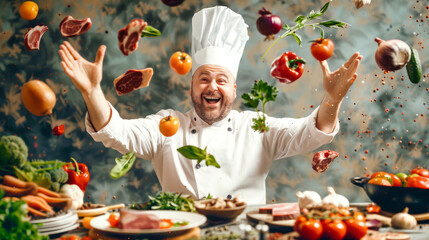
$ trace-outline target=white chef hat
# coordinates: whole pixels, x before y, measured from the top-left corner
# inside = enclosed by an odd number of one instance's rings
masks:
[[[249,38],[247,30],[248,25],[244,21],[241,15],[224,6],[215,6],[217,7],[205,8],[198,12],[193,16],[192,23],[192,49],[191,54],[193,62],[192,71],[192,75],[201,65],[211,64],[226,67],[233,75],[236,78],[241,57],[246,43]]]

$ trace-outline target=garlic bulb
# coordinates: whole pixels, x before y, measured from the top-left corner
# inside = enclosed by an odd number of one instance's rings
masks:
[[[353,0],[353,4],[354,3],[356,8],[358,9],[364,6],[365,5],[369,5],[371,2],[371,0]]]
[[[299,207],[301,210],[305,208],[309,209],[312,208],[319,207],[322,205],[322,201],[320,196],[317,192],[313,191],[306,191],[302,192],[298,191],[296,194],[297,198],[298,196],[298,201]]]
[[[392,218],[391,220],[391,224],[393,228],[400,229],[412,229],[416,228],[417,224],[417,221],[415,217],[409,214],[408,213],[408,207],[406,207],[403,212],[395,214]]]
[[[378,44],[378,48],[375,54],[375,60],[377,64],[382,70],[389,71],[393,71],[398,70],[402,68],[410,61],[411,55],[411,50],[409,46],[404,42],[400,40],[396,39],[385,41],[381,39],[376,37],[375,40]]]
[[[328,208],[332,207],[343,208],[349,208],[349,202],[347,198],[339,194],[338,195],[330,185],[328,188],[328,190],[329,194],[324,198],[323,197],[322,203],[324,207]]]

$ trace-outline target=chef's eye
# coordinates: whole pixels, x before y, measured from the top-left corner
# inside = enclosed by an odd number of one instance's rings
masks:
[[[225,79],[218,79],[218,82],[222,84],[228,83],[227,82],[227,80]]]

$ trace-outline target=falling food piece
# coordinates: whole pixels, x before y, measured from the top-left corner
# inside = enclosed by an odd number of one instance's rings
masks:
[[[60,30],[63,37],[71,37],[80,35],[86,32],[91,28],[92,24],[91,19],[89,18],[84,19],[80,20],[79,19],[75,19],[71,16],[68,16],[62,20],[60,24]]]
[[[353,2],[355,5],[356,9],[358,9],[366,5],[369,5],[371,2],[371,0],[353,0]]]
[[[56,126],[53,128],[53,135],[60,136],[64,133],[65,129],[65,127],[62,123],[62,125]]]
[[[141,19],[133,19],[128,25],[118,31],[118,35],[119,47],[120,51],[126,56],[127,56],[132,52],[136,50],[138,46],[138,42],[144,29],[147,25],[147,24],[148,23]]]
[[[329,165],[335,158],[339,156],[340,155],[336,152],[331,150],[324,150],[318,152],[314,155],[312,163],[312,167],[316,172],[321,173],[325,171],[326,171],[329,166]]]
[[[145,68],[147,69],[136,70],[132,69],[121,75],[116,78],[113,83],[114,83],[115,89],[118,95],[123,95],[131,92],[135,90],[140,88],[147,87],[149,84],[153,74],[153,69],[151,68]]]
[[[44,25],[38,25],[33,28],[30,28],[27,32],[24,37],[25,44],[29,51],[30,50],[39,50],[39,45],[41,38],[43,35],[48,29],[48,27]]]

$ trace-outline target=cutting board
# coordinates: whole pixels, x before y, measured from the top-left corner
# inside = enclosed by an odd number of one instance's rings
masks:
[[[410,214],[415,217],[417,221],[424,221],[429,220],[429,213],[424,213],[420,214]],[[390,218],[391,217],[395,214],[393,213],[382,211],[380,211],[380,215],[385,216]]]
[[[285,220],[274,221],[273,218],[271,214],[263,213],[259,213],[259,210],[253,210],[255,211],[250,211],[246,213],[246,216],[249,221],[257,224],[260,220],[266,224],[271,228],[281,228],[282,232],[288,232],[293,231],[293,227],[295,222],[295,219]]]

